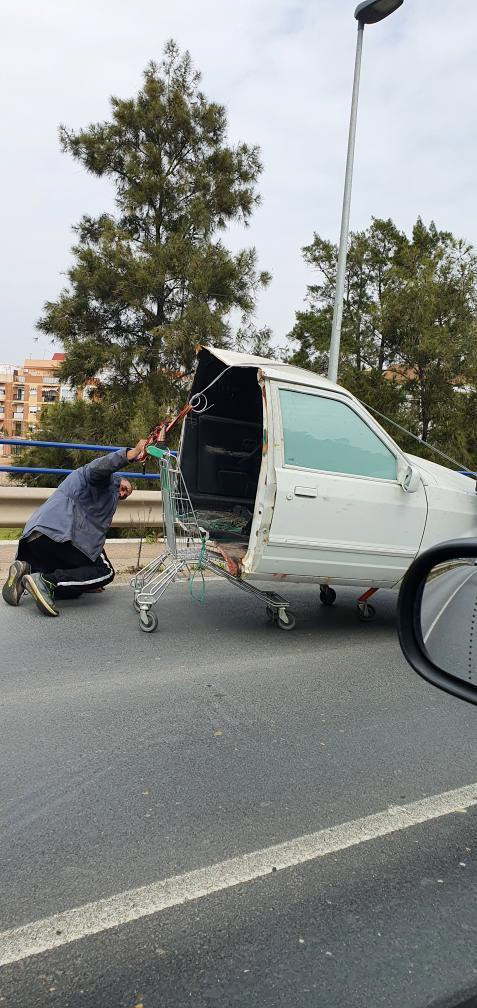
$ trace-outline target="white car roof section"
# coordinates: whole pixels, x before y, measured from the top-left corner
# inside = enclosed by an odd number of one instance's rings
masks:
[[[208,346],[200,347],[222,362],[227,367],[251,367],[259,369],[265,377],[311,387],[337,391],[350,399],[354,398],[345,388],[330,381],[323,376],[314,372],[288,364],[266,358]]]

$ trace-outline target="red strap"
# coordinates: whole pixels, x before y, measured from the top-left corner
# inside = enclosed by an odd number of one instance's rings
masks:
[[[187,403],[182,408],[176,416],[176,417],[171,420],[167,420],[162,422],[151,431],[146,442],[145,448],[151,444],[160,444],[165,442],[167,435],[173,427],[189,413],[193,408],[191,404]],[[144,451],[144,455],[137,461],[142,461],[146,456]]]

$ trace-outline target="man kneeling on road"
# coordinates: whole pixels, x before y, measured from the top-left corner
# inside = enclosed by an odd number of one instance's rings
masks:
[[[10,568],[7,580],[2,590],[3,599],[10,605],[18,606],[24,590],[32,595],[40,611],[49,616],[60,615],[54,600],[76,598],[85,592],[98,591],[113,580],[115,573],[104,551],[104,544],[118,501],[126,499],[133,491],[129,481],[117,475],[117,471],[129,463],[143,458],[146,441],[142,440],[133,448],[119,450],[98,458],[69,474],[49,498],[36,510],[27,523],[20,538],[16,559]]]

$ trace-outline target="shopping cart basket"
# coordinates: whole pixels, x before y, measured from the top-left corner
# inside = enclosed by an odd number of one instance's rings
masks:
[[[158,618],[153,609],[162,595],[184,569],[188,571],[190,580],[198,572],[202,573],[207,569],[224,578],[242,590],[252,594],[265,603],[268,616],[282,629],[292,629],[296,622],[290,611],[290,603],[274,592],[262,591],[238,576],[232,575],[220,561],[219,555],[208,548],[209,533],[199,525],[177,458],[167,449],[150,443],[146,450],[148,455],[157,458],[160,472],[163,510],[163,534],[164,548],[160,555],[135,575],[130,584],[134,591],[134,607],[139,616],[139,626],[145,632],[153,632],[157,628]]]

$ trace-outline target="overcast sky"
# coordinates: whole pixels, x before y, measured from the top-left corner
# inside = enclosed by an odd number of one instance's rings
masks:
[[[271,271],[274,279],[258,304],[257,322],[272,326],[277,343],[282,345],[313,276],[302,260],[301,250],[315,231],[336,242],[339,229],[356,32],[354,0],[112,0],[4,0],[0,49],[2,142],[1,177],[2,208],[0,361],[18,363],[25,355],[50,356],[55,349],[43,335],[35,345],[35,324],[45,300],[55,298],[62,287],[72,241],[71,227],[84,213],[95,214],[112,206],[109,183],[91,177],[58,147],[58,123],[75,128],[109,117],[108,96],[129,97],[137,92],[146,62],[160,59],[165,41],[171,37],[190,52],[202,75],[205,94],[227,106],[231,142],[241,140],[260,145],[264,167],[260,183],[262,202],[247,230],[235,229],[225,237],[231,248],[253,243],[258,249],[260,266]],[[473,0],[405,0],[402,8],[382,23],[365,30],[351,219],[352,229],[367,227],[372,216],[392,217],[399,227],[408,231],[419,214],[477,245],[476,117],[477,79],[477,2]]]

